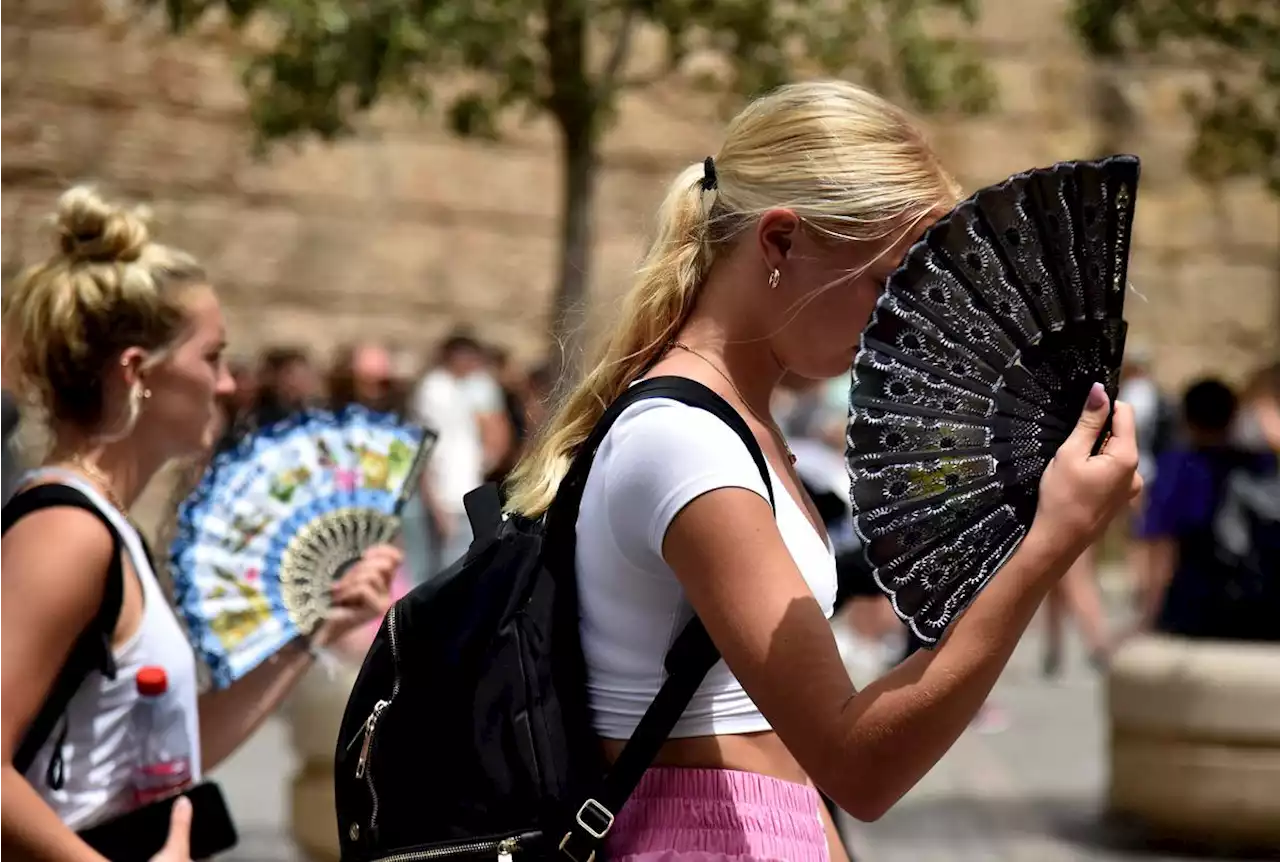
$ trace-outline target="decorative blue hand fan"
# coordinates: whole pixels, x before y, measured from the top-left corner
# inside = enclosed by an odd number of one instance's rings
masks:
[[[1044,468],[1076,424],[1093,382],[1104,383],[1114,404],[1127,326],[1122,318],[1139,163],[1134,156],[1114,156],[1099,161],[1063,163],[1014,176],[965,200],[926,232],[891,277],[864,334],[853,367],[847,453],[854,523],[876,581],[897,612],[926,646],[933,646],[1017,547],[1032,523]]]
[[[218,689],[231,685],[298,636],[309,634],[328,612],[331,583],[369,547],[392,540],[398,531],[400,506],[417,490],[417,479],[435,434],[392,416],[353,406],[336,413],[309,410],[252,433],[230,449],[217,455],[196,489],[179,507],[176,538],[169,553],[177,604]]]

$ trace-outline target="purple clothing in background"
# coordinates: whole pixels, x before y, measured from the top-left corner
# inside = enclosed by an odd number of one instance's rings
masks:
[[[1142,539],[1179,538],[1210,528],[1221,497],[1225,479],[1230,471],[1242,468],[1252,471],[1266,472],[1275,459],[1269,454],[1243,452],[1227,449],[1186,450],[1179,449],[1164,452],[1158,457],[1155,478],[1148,489],[1145,507],[1137,526],[1137,536]]]

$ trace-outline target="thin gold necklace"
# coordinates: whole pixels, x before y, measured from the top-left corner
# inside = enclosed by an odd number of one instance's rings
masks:
[[[113,489],[108,475],[101,468],[79,455],[75,455],[66,460],[67,465],[84,475],[103,495],[120,513],[127,516],[128,510]]]
[[[773,421],[767,420],[755,410],[726,372],[704,355],[681,341],[676,340],[671,342],[672,346],[687,352],[698,358],[718,373],[728,384],[752,416],[767,427],[784,449],[791,464],[795,464],[797,459],[782,432]]]

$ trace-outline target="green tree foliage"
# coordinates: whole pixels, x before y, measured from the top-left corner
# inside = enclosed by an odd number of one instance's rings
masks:
[[[1071,11],[1072,23],[1089,50],[1097,56],[1119,60],[1146,59],[1173,61],[1205,69],[1212,84],[1207,92],[1187,92],[1186,104],[1197,124],[1197,137],[1188,155],[1189,169],[1209,182],[1235,176],[1255,176],[1261,179],[1280,197],[1280,0],[1075,0]]]
[[[260,21],[271,38],[250,51],[243,79],[260,144],[309,134],[331,139],[348,133],[360,114],[385,98],[409,98],[445,114],[456,132],[465,136],[495,136],[511,112],[550,116],[559,131],[562,177],[560,269],[553,313],[553,341],[572,347],[586,301],[593,201],[600,143],[621,93],[683,77],[727,96],[749,95],[808,74],[840,74],[866,82],[921,112],[980,110],[992,98],[992,86],[972,45],[959,38],[978,16],[975,0],[300,0],[142,0],[165,9],[173,29],[181,32],[216,10],[239,26]],[[657,62],[641,64],[633,49],[641,31],[661,34],[664,50]],[[694,74],[692,66],[719,72]]]

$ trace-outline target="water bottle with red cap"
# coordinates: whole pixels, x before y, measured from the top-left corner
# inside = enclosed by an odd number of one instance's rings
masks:
[[[148,666],[140,669],[136,677],[136,688],[139,696],[134,715],[135,729],[141,741],[139,762],[134,779],[135,803],[140,806],[179,792],[191,783],[191,742],[188,738],[185,716],[169,696],[167,675],[162,667]]]

